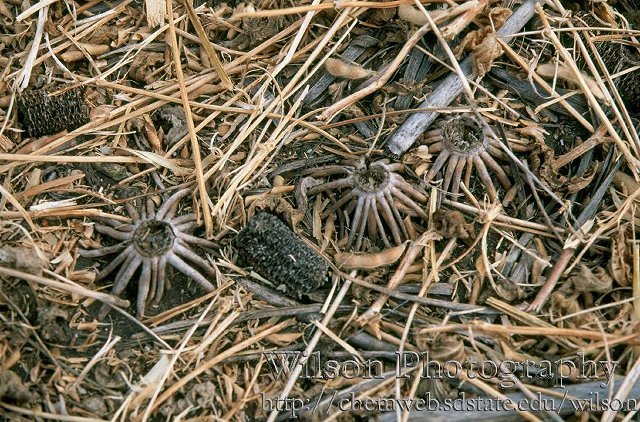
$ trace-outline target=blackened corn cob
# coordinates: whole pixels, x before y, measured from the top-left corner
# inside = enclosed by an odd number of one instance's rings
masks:
[[[89,119],[89,108],[85,100],[85,87],[78,87],[66,90],[66,84],[53,87],[47,87],[42,89],[23,92],[18,98],[17,104],[18,108],[18,118],[28,137],[37,137],[54,134],[64,130],[70,131],[87,123]]]
[[[636,71],[621,76],[616,83],[618,91],[628,110],[630,112],[634,114],[640,112],[640,71],[636,70]]]
[[[240,264],[250,266],[259,274],[273,282],[276,286],[283,284],[287,286],[287,295],[300,299],[303,295],[316,289],[325,283],[328,271],[328,264],[316,251],[311,248],[274,215],[264,212],[257,214],[249,220],[245,228],[241,230],[232,243],[239,252]]]
[[[613,42],[604,42],[597,45],[597,49],[610,74],[613,74],[626,69],[636,66],[640,60],[638,56],[637,50],[633,47]],[[615,84],[621,97],[629,111],[633,113],[640,111],[640,71],[637,70],[623,75],[615,80]]]
[[[623,44],[621,43],[608,40],[595,43],[595,46],[605,66],[610,74],[614,74],[624,70],[637,66],[640,62],[640,58],[637,47]],[[615,81],[616,88],[627,108],[633,114],[640,112],[640,70],[627,73],[617,78]],[[603,26],[590,14],[579,14],[588,27],[598,27]],[[584,69],[588,68],[583,58],[580,58],[576,61],[580,68]],[[600,31],[594,31],[596,35],[600,35]]]

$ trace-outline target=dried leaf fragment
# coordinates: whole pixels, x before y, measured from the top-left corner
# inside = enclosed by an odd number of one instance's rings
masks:
[[[371,76],[374,72],[363,68],[359,65],[355,64],[347,63],[341,60],[334,58],[328,58],[325,62],[325,67],[328,73],[334,76],[352,80],[362,79]]]
[[[156,66],[164,63],[164,54],[157,52],[152,52],[140,51],[135,57],[130,66],[129,76],[136,81],[141,83],[150,84],[159,78],[159,75],[152,76]]]
[[[166,106],[159,109],[158,116],[165,132],[164,144],[169,145],[173,145],[179,141],[188,134],[188,127],[185,113],[183,108],[179,106]]]
[[[482,15],[478,17],[478,23],[487,26],[492,26],[495,30],[499,30],[504,24],[507,20],[512,14],[512,9],[505,7],[491,7],[488,15],[484,16]]]
[[[390,265],[399,260],[406,248],[406,243],[398,246],[386,249],[380,252],[371,254],[353,253],[339,253],[335,255],[336,266],[341,269],[347,270],[356,269],[372,269],[385,266]]]
[[[572,286],[571,289],[576,292],[596,292],[603,293],[611,290],[613,281],[612,277],[607,273],[605,269],[601,267],[597,267],[592,271],[587,265],[580,263],[578,267],[578,271],[569,278],[570,283],[565,284],[561,290],[568,290],[569,288],[564,286]]]
[[[576,75],[568,65],[563,63],[557,65],[552,63],[543,63],[537,67],[536,71],[540,76],[550,78],[554,77],[565,81],[572,85],[576,86]],[[581,72],[580,75],[593,95],[599,99],[605,100],[605,96],[595,80],[592,78]]]
[[[46,264],[34,251],[32,248],[17,247],[9,246],[4,246],[0,248],[0,265],[35,275],[42,275],[43,268]]]
[[[612,239],[611,252],[611,259],[609,263],[609,268],[614,279],[620,286],[627,286],[631,285],[632,279],[632,254],[627,243],[628,238],[627,231],[627,225],[620,227],[620,228]]]
[[[590,185],[596,174],[598,174],[599,163],[597,163],[589,169],[582,175],[578,175],[570,177],[565,176],[556,171],[555,160],[552,156],[552,152],[546,153],[546,160],[540,168],[539,173],[541,177],[550,187],[558,192],[574,193],[579,191]]]
[[[21,380],[13,371],[2,369],[0,367],[0,401],[18,404],[22,404],[31,401],[32,397],[30,393]]]
[[[503,54],[503,50],[496,33],[490,25],[483,28],[468,33],[462,41],[456,50],[456,57],[460,59],[465,51],[473,51],[473,72],[475,76],[482,77],[489,71],[495,60]]]
[[[483,77],[491,68],[495,60],[503,54],[503,50],[501,45],[495,32],[491,32],[485,36],[481,43],[473,50],[473,72],[476,77]]]
[[[434,228],[436,232],[446,238],[451,238],[458,237],[462,239],[467,239],[475,236],[475,231],[472,222],[466,223],[463,216],[459,211],[445,210],[439,210],[434,213],[433,218]]]
[[[553,313],[562,316],[577,314],[583,310],[579,303],[578,303],[576,295],[568,296],[559,291],[553,293],[551,297],[551,309]],[[567,320],[569,326],[581,327],[592,322],[595,318],[592,313],[583,313],[572,317]]]

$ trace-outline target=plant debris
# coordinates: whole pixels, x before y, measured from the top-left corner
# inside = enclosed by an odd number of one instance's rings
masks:
[[[31,401],[32,396],[19,377],[14,372],[0,368],[0,401],[21,405]]]
[[[37,275],[41,275],[47,263],[41,257],[38,253],[31,248],[8,246],[0,246],[0,265],[5,266],[32,274]]]
[[[18,98],[18,107],[19,119],[29,137],[38,137],[46,135],[51,135],[64,130],[73,130],[88,122],[89,118],[89,108],[85,99],[85,87],[72,87],[65,85],[59,85],[36,90],[23,92]]]
[[[305,294],[314,290],[321,286],[326,282],[328,274],[328,265],[322,257],[294,234],[288,227],[272,214],[264,212],[259,212],[248,221],[246,226],[238,233],[234,240],[234,245],[238,251],[240,260],[260,274],[271,280],[277,286],[282,284],[286,286],[286,293],[295,298],[300,298]]]

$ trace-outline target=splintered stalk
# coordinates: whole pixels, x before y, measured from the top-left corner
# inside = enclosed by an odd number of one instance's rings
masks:
[[[632,293],[634,298],[633,303],[634,312],[637,320],[640,320],[640,245],[634,242],[633,247],[633,280]]]
[[[395,156],[401,156],[420,138],[422,134],[438,117],[440,113],[432,111],[412,114],[388,140],[387,148],[389,152]],[[451,73],[418,108],[425,109],[434,109],[446,107],[463,92],[463,84],[457,73]],[[521,5],[497,32],[499,36],[511,41],[508,37],[519,31],[531,18],[534,14],[537,0],[527,0]],[[469,56],[459,64],[466,77],[471,76],[473,56]]]
[[[533,302],[528,306],[527,311],[532,311],[537,312],[542,307],[553,290],[559,279],[567,267],[576,249],[574,248],[567,248],[563,250],[558,259],[552,268],[550,273],[546,281],[543,286],[539,291]]]
[[[233,89],[233,85],[221,62],[218,57],[218,55],[213,48],[205,31],[197,15],[192,3],[193,0],[184,0],[184,4],[189,16],[189,18],[193,26],[212,65],[218,74],[225,88],[230,90]]]
[[[386,288],[393,291],[400,283],[406,274],[409,268],[414,262],[417,257],[430,240],[436,240],[437,236],[433,231],[427,231],[417,240],[411,243],[406,252],[398,268],[387,284]],[[358,319],[357,321],[360,326],[366,325],[372,321],[377,317],[389,298],[389,296],[382,294]]]

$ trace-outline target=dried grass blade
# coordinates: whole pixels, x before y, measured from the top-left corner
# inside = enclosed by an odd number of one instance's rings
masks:
[[[611,400],[624,403],[626,398],[632,399],[636,401],[638,397],[634,397],[632,391],[640,378],[640,357],[637,358],[632,367],[627,373],[622,383]],[[601,421],[608,422],[615,420],[619,413],[611,409],[607,409],[602,416]],[[636,410],[629,413],[629,417],[624,419],[630,421],[637,409]]]
[[[39,11],[35,37],[34,38],[28,55],[21,72],[17,80],[17,84],[20,89],[24,89],[28,86],[30,79],[32,70],[34,67],[34,61],[36,60],[40,45],[43,36],[45,24],[47,20],[48,10],[49,6],[45,4]]]
[[[609,118],[608,118],[584,79],[575,62],[569,53],[563,45],[551,27],[548,19],[540,4],[536,4],[536,10],[545,29],[544,34],[547,35],[564,61],[571,69],[575,76],[576,80],[602,124],[606,126],[609,133],[627,162],[630,170],[636,178],[640,177],[638,170],[640,167],[640,160],[633,156],[614,128]]]
[[[65,283],[15,270],[0,265],[0,274],[21,279],[45,286],[53,288],[73,294],[76,294],[98,300],[104,303],[108,303],[113,305],[125,307],[129,306],[129,301],[121,299],[113,295],[97,292],[83,287],[79,285],[69,283]]]
[[[321,323],[326,326],[331,320],[334,317],[335,313],[342,302],[347,292],[350,289],[351,283],[347,278],[341,287],[326,313],[322,319]],[[292,372],[285,386],[278,397],[281,399],[286,399],[297,381],[303,369],[303,362],[299,360]],[[309,342],[306,349],[307,356],[311,355],[315,349],[319,341],[322,334],[322,330],[317,330]],[[279,411],[276,407],[269,415],[267,422],[275,422],[279,412]],[[350,276],[355,276],[356,272],[354,271]],[[324,305],[328,305],[328,300]],[[330,300],[331,296],[327,299]]]
[[[74,182],[82,179],[85,176],[83,172],[82,174],[78,174],[59,178],[60,179],[55,179],[49,182],[42,183],[27,190],[21,192],[15,195],[15,198],[18,200],[29,198],[43,193],[49,190],[57,188]]]
[[[37,162],[66,163],[141,163],[146,160],[132,157],[112,156],[70,156],[60,155],[56,156],[28,154],[0,154],[0,161]]]
[[[633,301],[633,306],[636,319],[640,320],[640,245],[634,242],[633,249],[633,277],[632,294],[634,298]]]
[[[170,159],[168,159],[161,155],[148,151],[132,150],[134,149],[122,148],[126,151],[141,158],[146,162],[156,166],[164,167],[172,171],[175,175],[180,176],[187,176],[193,172],[189,169],[184,168],[176,165],[172,163]]]
[[[34,225],[32,219],[28,213],[17,200],[14,196],[9,193],[4,187],[5,186],[0,185],[0,195],[4,196],[16,209],[23,218],[28,224],[33,233],[38,231]]]
[[[531,314],[520,310],[511,305],[500,300],[494,297],[489,297],[486,302],[486,304],[508,315],[518,321],[531,327],[535,327],[554,328],[555,326]],[[571,348],[572,346],[569,342],[561,338],[551,338],[556,342],[567,348]]]
[[[154,404],[154,408],[158,407],[173,395],[191,380],[195,378],[204,372],[212,368],[220,362],[227,358],[236,354],[266,337],[271,334],[276,333],[292,325],[293,321],[287,320],[254,335],[246,339],[240,343],[220,353],[202,364],[170,387],[162,394],[158,397]]]
[[[222,65],[215,50],[214,50],[198,17],[193,6],[192,0],[184,0],[184,4],[189,16],[191,22],[211,63],[215,69],[225,87],[229,90],[233,89],[233,85],[228,75]]]
[[[312,321],[315,326],[326,335],[338,344],[350,354],[353,356],[359,358],[360,362],[364,362],[363,358],[358,351],[337,335],[332,331],[325,325],[320,322],[316,321]]]
[[[43,0],[31,6],[21,13],[16,17],[16,21],[19,22],[30,16],[41,9],[50,5],[54,3],[59,0]]]
[[[200,152],[200,146],[197,139],[188,94],[187,88],[185,84],[185,77],[182,69],[180,51],[178,47],[175,24],[173,14],[173,5],[172,0],[167,0],[167,10],[169,10],[169,39],[171,46],[182,102],[188,127],[191,143],[196,179],[200,196],[200,200],[207,238],[213,237],[213,224],[203,173],[203,169]]]

